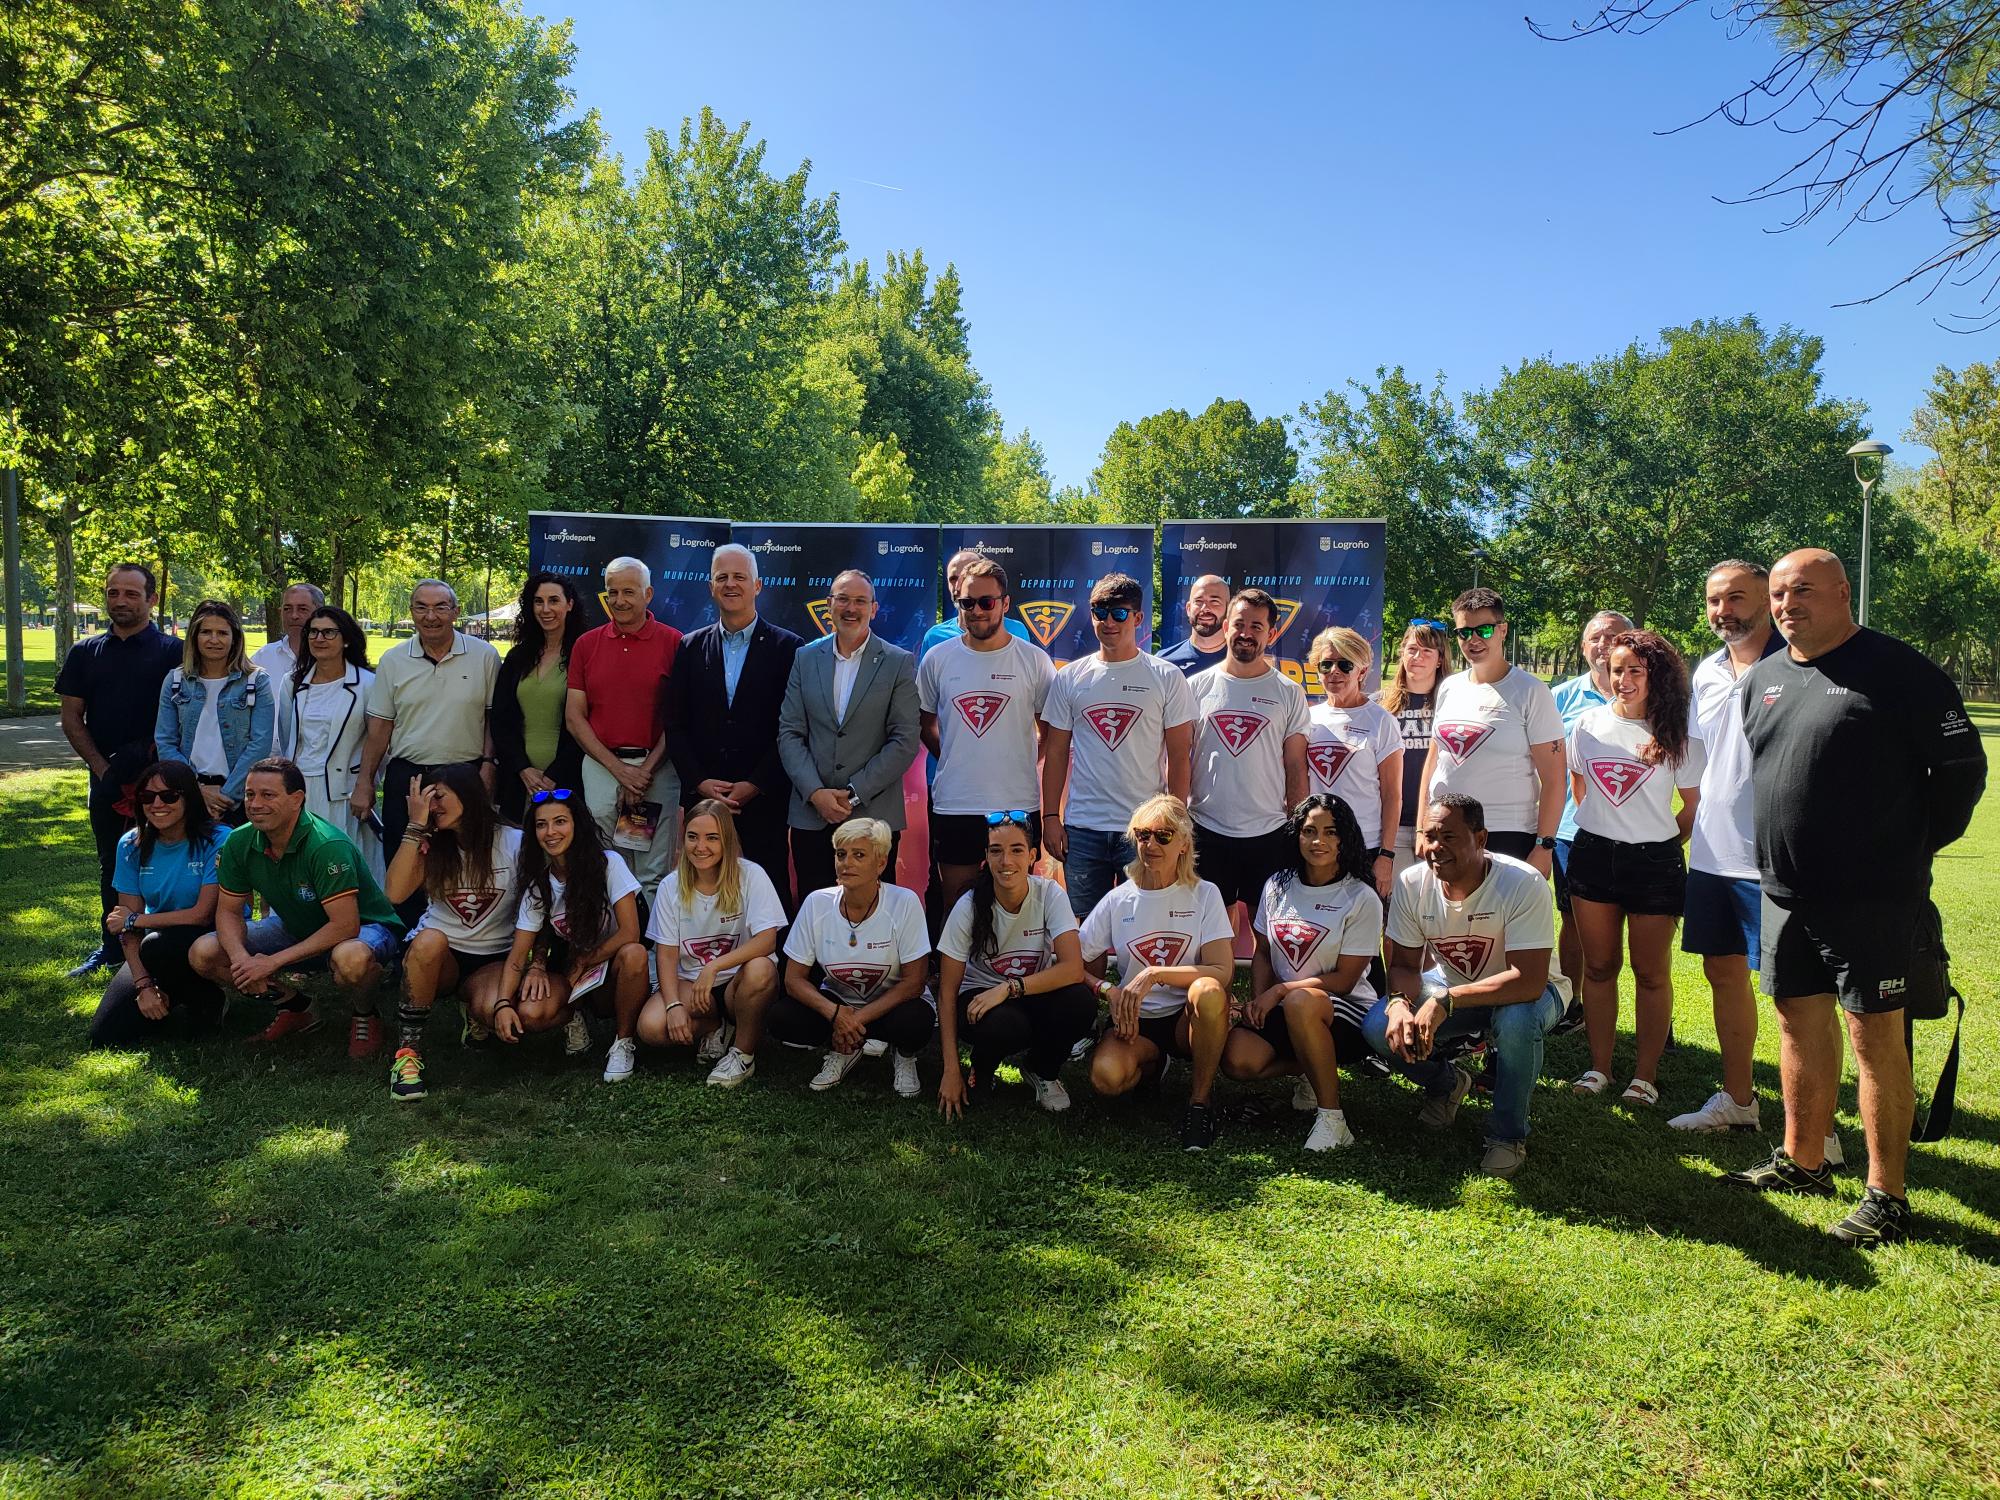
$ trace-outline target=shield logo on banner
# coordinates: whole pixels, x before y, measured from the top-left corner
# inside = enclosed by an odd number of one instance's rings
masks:
[[[1189,947],[1190,939],[1185,933],[1167,931],[1144,934],[1128,944],[1128,951],[1143,965],[1151,967],[1173,967],[1180,964]]]
[[[846,987],[854,994],[865,995],[870,994],[887,973],[886,966],[848,963],[826,966],[827,975]]]
[[[964,693],[953,700],[955,708],[976,737],[982,737],[998,719],[1010,698],[1007,694],[989,691]]]
[[[455,891],[446,897],[446,903],[468,927],[477,927],[482,919],[496,907],[500,900],[500,891],[492,889]]]
[[[736,946],[734,935],[720,934],[687,939],[680,945],[683,951],[700,963],[704,965],[733,950]]]
[[[1493,939],[1483,935],[1468,934],[1431,940],[1431,947],[1440,959],[1449,964],[1469,980],[1476,979],[1490,956],[1493,946]]]
[[[1295,620],[1303,607],[1302,601],[1278,598],[1273,600],[1280,614],[1270,636],[1270,642],[1275,642]]]
[[[1433,731],[1434,737],[1445,745],[1455,758],[1462,760],[1470,756],[1492,733],[1492,726],[1487,724],[1453,722],[1437,725]]]
[[[1218,715],[1211,721],[1218,736],[1233,756],[1238,756],[1254,741],[1269,722],[1263,715],[1249,712],[1229,711]]]
[[[1322,742],[1308,745],[1307,752],[1309,766],[1324,784],[1330,785],[1335,782],[1354,753],[1353,749],[1345,744],[1336,742]]]
[[[995,973],[1004,979],[1026,978],[1037,972],[1041,956],[1039,950],[1004,952],[991,959],[988,964]]]
[[[1594,784],[1604,792],[1614,806],[1622,806],[1653,774],[1655,767],[1639,761],[1617,758],[1586,761],[1587,769]]]
[[[831,633],[831,605],[826,599],[811,600],[806,604],[807,611],[815,627],[822,636]]]
[[[1046,649],[1065,626],[1073,613],[1074,605],[1068,602],[1047,600],[1023,602],[1016,611],[1034,638]]]
[[[1109,749],[1116,750],[1141,716],[1139,709],[1123,704],[1100,704],[1087,707],[1082,715]]]
[[[1329,929],[1314,923],[1292,919],[1284,919],[1271,923],[1270,938],[1280,946],[1295,970],[1301,968]]]

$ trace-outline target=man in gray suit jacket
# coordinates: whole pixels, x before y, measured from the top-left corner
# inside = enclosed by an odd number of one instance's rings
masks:
[[[905,821],[902,780],[921,746],[913,654],[878,638],[869,628],[878,610],[871,579],[852,569],[834,578],[828,603],[834,633],[800,648],[794,660],[780,710],[778,749],[792,788],[788,817],[799,896],[834,885],[831,833],[842,822],[855,815],[880,819],[894,830],[887,877],[893,881],[897,848]]]

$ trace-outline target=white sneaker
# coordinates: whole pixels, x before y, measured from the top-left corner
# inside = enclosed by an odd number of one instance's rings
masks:
[[[573,1009],[564,1027],[564,1051],[567,1056],[578,1056],[590,1050],[591,1041],[586,1020],[581,1011]]]
[[[903,1098],[917,1098],[922,1090],[916,1058],[896,1052],[893,1057],[893,1091]]]
[[[1071,1049],[1070,1062],[1080,1062],[1087,1058],[1096,1042],[1097,1038],[1095,1034],[1088,1034],[1078,1039]]]
[[[636,1064],[636,1041],[632,1038],[617,1038],[611,1045],[603,1075],[604,1083],[615,1083],[625,1081],[633,1074]]]
[[[1304,1145],[1305,1151],[1322,1152],[1355,1145],[1355,1137],[1347,1125],[1342,1110],[1319,1109],[1316,1105],[1316,1118]]]
[[[717,1063],[733,1043],[734,1026],[725,1021],[703,1037],[697,1047],[695,1056],[697,1063]]]
[[[708,1075],[706,1081],[708,1085],[726,1088],[735,1088],[751,1078],[755,1070],[755,1057],[730,1046]]]
[[[887,1043],[878,1039],[870,1038],[865,1040],[860,1049],[860,1054],[869,1057],[881,1057],[887,1050]]]
[[[1318,1109],[1316,1092],[1310,1080],[1302,1076],[1297,1080],[1291,1102],[1292,1108],[1297,1111],[1306,1112]]]
[[[1669,1127],[1678,1130],[1707,1133],[1756,1129],[1759,1125],[1759,1106],[1754,1096],[1748,1105],[1739,1105],[1726,1090],[1717,1090],[1699,1109],[1672,1117],[1668,1122]]]
[[[862,1048],[845,1054],[830,1049],[825,1053],[821,1068],[810,1081],[809,1086],[813,1091],[827,1091],[839,1085],[853,1068],[857,1066],[863,1055]]]
[[[1046,1079],[1023,1069],[1023,1078],[1031,1086],[1036,1104],[1046,1112],[1059,1113],[1071,1108],[1071,1099],[1064,1085],[1057,1079]]]
[[[1844,1154],[1838,1133],[1827,1134],[1824,1144],[1824,1164],[1837,1168],[1845,1166]]]

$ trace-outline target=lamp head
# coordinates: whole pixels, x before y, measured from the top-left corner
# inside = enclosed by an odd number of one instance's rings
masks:
[[[1855,443],[1848,451],[1857,482],[1867,490],[1882,477],[1887,456],[1894,451],[1889,444],[1876,440],[1870,439]],[[1865,469],[1871,459],[1874,464],[1874,475],[1872,480]]]

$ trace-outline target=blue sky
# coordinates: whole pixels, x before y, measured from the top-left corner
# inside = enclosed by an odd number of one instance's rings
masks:
[[[1523,26],[1521,4],[1417,1],[1287,7],[1051,5],[677,5],[635,0],[568,0],[579,55],[572,82],[633,168],[644,158],[647,127],[672,127],[705,104],[767,141],[774,173],[811,159],[815,192],[837,192],[848,253],[880,263],[885,251],[922,248],[933,266],[955,261],[965,284],[974,358],[1011,433],[1028,427],[1045,446],[1056,482],[1085,482],[1113,425],[1174,405],[1196,411],[1221,395],[1273,416],[1387,363],[1475,390],[1527,356],[1585,360],[1695,318],[1750,314],[1822,336],[1827,392],[1866,402],[1877,434],[1912,456],[1901,435],[1936,366],[1989,357],[1988,340],[1943,331],[1910,291],[1861,308],[1833,305],[1890,284],[1937,242],[1937,220],[1919,209],[1830,245],[1831,223],[1779,235],[1777,207],[1719,205],[1782,166],[1791,140],[1716,123],[1661,136],[1763,73],[1772,54],[1761,38],[1735,40],[1699,6],[1650,37],[1543,43]],[[1563,23],[1585,7],[1529,0],[1536,19]]]

